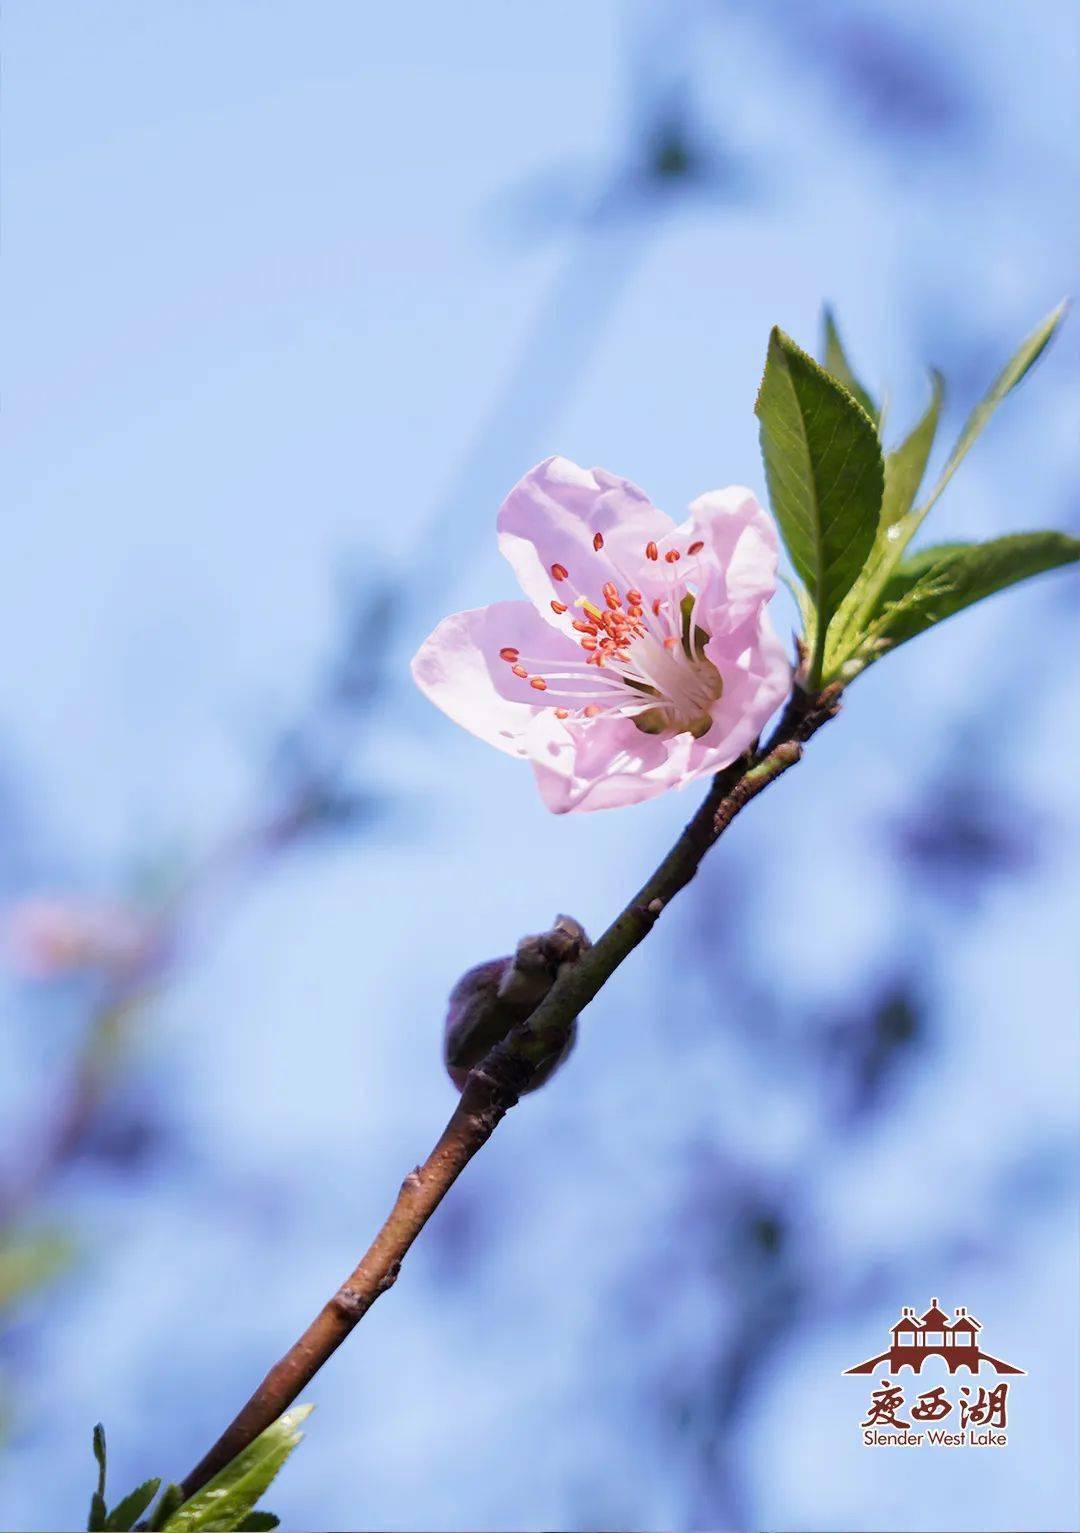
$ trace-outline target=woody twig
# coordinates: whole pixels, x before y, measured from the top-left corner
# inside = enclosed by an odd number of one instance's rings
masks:
[[[840,710],[840,689],[834,685],[813,696],[796,689],[770,739],[716,775],[703,802],[656,870],[595,944],[574,964],[564,968],[540,1004],[471,1070],[457,1105],[429,1157],[406,1176],[390,1213],[360,1262],[284,1356],[275,1364],[228,1427],[181,1484],[186,1497],[193,1495],[287,1409],[352,1331],[379,1296],[394,1284],[404,1257],[446,1194],[545,1062],[561,1052],[576,1017],[652,929],[665,906],[693,879],[703,858],[745,806],[800,759],[806,742]]]

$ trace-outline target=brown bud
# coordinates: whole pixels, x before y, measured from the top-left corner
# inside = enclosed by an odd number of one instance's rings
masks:
[[[574,963],[591,944],[582,926],[573,918],[559,915],[550,930],[521,938],[515,953],[478,964],[464,974],[450,993],[444,1033],[444,1059],[449,1076],[461,1091],[470,1070],[519,1023],[525,1021],[549,992],[563,966]],[[576,1021],[570,1028],[565,1046],[558,1056],[542,1064],[526,1089],[532,1091],[544,1083],[569,1054],[576,1037]]]

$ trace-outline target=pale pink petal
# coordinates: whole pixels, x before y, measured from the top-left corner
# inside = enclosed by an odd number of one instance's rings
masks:
[[[741,629],[710,640],[704,651],[724,678],[724,692],[712,710],[713,728],[693,746],[713,753],[706,770],[716,770],[736,759],[762,732],[767,722],[786,699],[791,689],[791,664],[767,612],[763,610],[759,617],[747,621]],[[693,751],[690,760],[697,761]]]
[[[558,736],[552,736],[531,752],[538,788],[547,807],[556,813],[617,807],[654,797],[672,784],[670,742],[641,732],[629,719],[617,717],[565,722]]]
[[[584,470],[563,458],[551,458],[530,471],[513,490],[499,513],[499,543],[532,603],[506,603],[447,619],[423,646],[413,665],[420,687],[457,722],[511,754],[531,759],[544,802],[556,813],[584,811],[637,802],[723,768],[749,748],[789,692],[792,670],[764,609],[775,588],[778,547],[775,529],[749,490],[734,486],[696,499],[687,521],[677,528],[634,484],[598,469]],[[649,731],[633,722],[645,710]],[[692,601],[693,622],[686,624],[686,599]]]
[[[529,681],[515,676],[499,651],[513,647],[525,658],[542,657],[547,667],[556,670],[562,660],[581,661],[581,652],[543,621],[527,601],[509,601],[455,614],[443,620],[420,648],[412,662],[412,675],[425,695],[457,723],[484,740],[511,755],[528,755],[523,740],[540,706],[550,708],[550,700],[530,687]]]
[[[598,469],[586,470],[562,457],[549,458],[526,474],[509,494],[498,515],[499,547],[511,564],[523,590],[546,620],[567,631],[578,595],[602,605],[604,584],[614,582],[623,593],[644,579],[647,544],[664,539],[673,529],[671,518],[653,506],[644,493],[630,481]],[[571,609],[562,619],[552,612],[553,599]],[[594,546],[598,536],[603,542],[599,550]]]
[[[593,810],[641,802],[715,772],[730,764],[749,748],[790,692],[791,666],[766,612],[758,620],[745,624],[740,632],[706,646],[706,653],[724,674],[724,693],[713,709],[713,726],[700,740],[685,732],[671,738],[645,735],[628,719],[569,720],[563,732],[547,742],[544,754],[531,751],[540,792],[548,808],[557,813]]]
[[[698,557],[701,563],[701,623],[714,637],[720,632],[741,627],[748,617],[756,615],[775,593],[779,546],[775,525],[748,488],[733,486],[699,496],[690,506],[690,519],[677,530],[677,540],[685,549],[703,544]]]

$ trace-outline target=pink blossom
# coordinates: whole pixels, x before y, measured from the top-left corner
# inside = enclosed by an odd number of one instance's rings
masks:
[[[148,951],[151,935],[148,923],[137,911],[112,902],[74,897],[33,896],[16,904],[7,911],[3,923],[4,945],[13,966],[29,978],[48,979],[95,968],[113,970],[131,967]]]
[[[737,486],[704,494],[692,503],[688,520],[677,526],[632,483],[600,469],[585,470],[558,456],[527,472],[505,501],[498,515],[498,540],[529,601],[506,601],[446,618],[419,649],[411,666],[420,689],[456,722],[506,753],[531,761],[544,802],[554,812],[601,809],[641,801],[730,764],[751,744],[790,689],[791,669],[765,609],[775,590],[778,546],[774,525],[749,490]]]

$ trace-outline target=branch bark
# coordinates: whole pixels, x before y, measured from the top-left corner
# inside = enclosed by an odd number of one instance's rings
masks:
[[[562,973],[540,1005],[471,1071],[457,1106],[430,1155],[405,1178],[389,1216],[356,1268],[265,1378],[215,1444],[181,1483],[185,1498],[193,1495],[286,1410],[377,1300],[394,1283],[405,1255],[462,1170],[489,1138],[542,1063],[561,1050],[574,1019],[649,932],[670,900],[692,880],[705,854],[747,804],[800,759],[807,740],[840,710],[840,691],[835,686],[811,697],[796,689],[767,745],[751,751],[714,777],[706,797],[664,860],[595,944]]]

